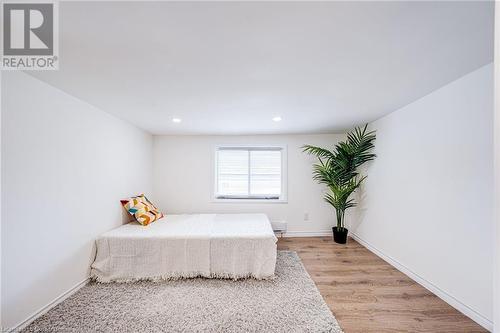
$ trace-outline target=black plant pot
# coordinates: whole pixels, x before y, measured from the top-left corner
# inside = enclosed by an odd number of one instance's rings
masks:
[[[348,230],[347,228],[343,228],[341,231],[337,230],[337,227],[332,227],[334,241],[337,243],[342,244],[346,244],[347,240]]]

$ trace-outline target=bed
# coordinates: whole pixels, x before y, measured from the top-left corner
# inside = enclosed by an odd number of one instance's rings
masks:
[[[107,232],[100,236],[96,242],[97,251],[95,260],[91,266],[91,277],[100,282],[125,282],[143,280],[156,280],[200,277],[236,279],[245,278],[267,279],[273,277],[276,263],[277,241],[266,214],[191,214],[189,215],[169,215],[145,227],[135,221]]]

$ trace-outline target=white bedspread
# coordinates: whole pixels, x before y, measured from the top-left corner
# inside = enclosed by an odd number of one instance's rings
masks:
[[[122,282],[146,279],[150,280],[197,277],[218,278],[230,278],[234,279],[250,277],[265,279],[274,276],[276,257],[276,239],[267,216],[263,214],[198,214],[194,215],[170,215],[145,227],[135,222],[130,223],[105,233],[97,241],[97,252],[95,261],[91,266],[91,276],[101,282]]]

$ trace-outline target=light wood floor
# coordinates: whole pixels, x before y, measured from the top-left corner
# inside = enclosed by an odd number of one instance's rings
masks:
[[[312,237],[308,238],[279,238],[278,249],[296,251],[329,307],[346,333],[393,332],[431,332],[435,333],[448,332],[452,333],[467,332],[488,332],[480,326],[456,310],[402,273],[397,270],[352,239],[345,245],[334,244],[330,237]]]

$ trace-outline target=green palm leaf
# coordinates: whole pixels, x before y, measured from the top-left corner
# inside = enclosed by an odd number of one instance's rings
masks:
[[[366,177],[360,177],[358,170],[359,167],[369,161],[374,160],[376,156],[373,152],[376,135],[375,131],[368,131],[367,124],[362,127],[357,127],[352,131],[347,134],[347,139],[336,144],[331,151],[327,149],[311,145],[305,145],[302,147],[303,151],[318,158],[318,163],[313,165],[313,179],[319,183],[327,186],[329,190],[324,196],[324,200],[335,208],[337,216],[337,227],[340,229],[344,228],[344,215],[346,210],[356,206],[355,200],[350,197],[359,187]]]

